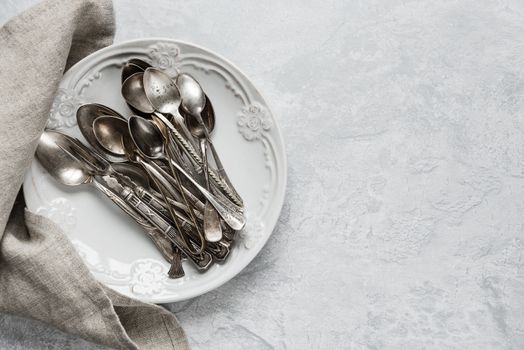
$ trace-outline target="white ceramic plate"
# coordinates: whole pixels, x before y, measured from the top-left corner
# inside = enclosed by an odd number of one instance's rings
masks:
[[[155,38],[132,41],[113,45],[90,55],[71,68],[64,76],[51,111],[48,127],[61,130],[83,140],[76,126],[76,110],[80,104],[93,102],[105,104],[128,117],[131,113],[120,94],[120,76],[122,64],[132,57],[143,59],[175,76],[179,71],[190,73],[200,82],[213,104],[217,118],[213,140],[231,179],[245,202],[248,222],[225,264],[216,264],[205,273],[200,273],[185,262],[186,277],[175,280],[167,278],[168,264],[137,225],[101,194],[90,186],[84,185],[72,188],[60,185],[35,160],[26,176],[24,190],[27,205],[30,210],[50,218],[63,228],[94,275],[102,282],[121,293],[147,301],[158,303],[179,301],[197,296],[216,288],[238,274],[260,251],[271,234],[279,215],[283,203],[286,181],[286,160],[282,138],[277,125],[264,99],[248,79],[233,65],[223,58],[203,48],[179,41]]]

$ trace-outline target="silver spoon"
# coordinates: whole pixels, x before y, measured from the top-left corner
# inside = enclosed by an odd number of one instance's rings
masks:
[[[93,135],[97,132],[99,128],[108,128],[111,132],[100,132],[99,139],[94,136],[94,141],[106,152],[110,149],[114,152],[124,161],[128,161],[129,160],[135,163],[141,159],[136,157],[136,147],[130,137],[127,125],[127,121],[109,116],[105,116],[97,119],[96,123],[92,123]],[[148,172],[156,173],[158,176],[157,180],[161,181],[164,186],[169,187],[173,185],[168,180],[171,176],[164,171],[159,167],[153,167],[143,163],[142,167],[149,167]],[[199,210],[203,210],[204,206],[191,192],[184,187],[182,187],[183,192],[191,201],[194,206]],[[126,149],[124,140],[129,140],[129,144]],[[179,198],[178,193],[175,192],[173,198]],[[101,137],[105,135],[108,137]]]
[[[141,111],[148,114],[152,114],[155,110],[145,95],[143,79],[143,72],[138,72],[128,77],[123,83],[121,89],[122,95],[128,104]]]
[[[122,85],[122,94],[127,103],[143,113],[156,115],[163,114],[170,114],[173,118],[174,124],[180,131],[186,140],[194,147],[191,136],[184,123],[183,117],[178,112],[178,106],[175,111],[171,102],[168,106],[159,99],[170,100],[173,98],[179,97],[178,90],[175,91],[176,87],[170,78],[168,79],[174,87],[174,89],[167,86],[160,86],[157,81],[146,80],[146,76],[149,76],[149,70],[158,71],[154,68],[148,68],[143,73],[139,72],[132,75],[127,78]],[[170,94],[169,97],[163,94]]]
[[[112,149],[112,152],[126,159],[125,149],[122,142],[122,132],[129,136],[129,132],[126,130],[127,122],[122,118],[116,118],[108,116],[104,116],[98,121],[94,123],[93,134],[95,134],[95,143],[99,144],[104,148]],[[166,207],[161,205],[166,201],[166,197],[163,197],[164,202],[152,201],[152,198],[144,197],[142,190],[137,190],[135,186],[135,192],[144,200],[160,212],[165,214]],[[209,247],[209,251],[213,256],[219,260],[224,259],[228,253],[228,249],[222,245],[215,246],[212,243]],[[183,188],[185,195],[190,198],[193,206],[203,211],[204,205],[190,192],[187,189]],[[188,206],[175,201],[171,198],[167,198],[167,201],[170,205],[183,210],[188,214],[189,208]],[[186,226],[182,226],[185,232],[197,242],[201,239],[194,235],[194,230],[190,228],[185,229]],[[195,227],[192,221],[175,210],[174,213],[182,220],[193,227]],[[100,126],[96,124],[105,120],[106,125],[102,126],[102,132],[99,132],[99,139],[96,139],[96,131],[99,131]],[[118,172],[124,173],[117,162],[111,166]],[[195,209],[193,212],[198,218],[202,218],[201,214]],[[90,159],[90,163],[97,163],[96,159]],[[105,168],[103,164],[97,168]],[[111,145],[116,142],[117,146]],[[135,182],[135,178],[130,178]],[[169,218],[170,213],[166,214]]]
[[[148,67],[152,67],[148,63],[142,60],[138,59],[131,59],[126,62],[122,68],[121,77],[121,83],[123,84],[127,78],[136,73],[143,73]],[[138,109],[132,106],[131,104],[127,103],[128,107],[137,115],[147,117],[150,113],[145,113]]]
[[[127,103],[135,108],[149,113],[153,113],[154,109],[145,94],[143,80],[143,73],[135,73],[126,79],[122,86],[121,93]],[[203,166],[203,161],[200,156],[195,150],[195,147],[191,139],[189,140],[179,132],[177,128],[172,124],[170,120],[160,113],[153,114],[168,128],[182,148],[189,158],[199,166]],[[227,184],[213,170],[209,169],[208,173],[218,187],[238,206],[243,207],[243,204],[240,197],[231,191]]]
[[[192,137],[185,123],[184,117],[180,114],[179,109],[181,102],[180,92],[172,79],[166,74],[160,70],[152,67],[145,69],[143,76],[143,83],[145,95],[153,108],[160,113],[170,115],[175,124],[181,131],[188,141],[192,142]]]
[[[114,202],[128,214],[134,218],[140,225],[142,220],[134,215],[135,211],[139,213],[158,229],[165,233],[168,238],[174,243],[195,262],[198,267],[202,269],[207,269],[212,262],[210,255],[206,254],[196,257],[191,254],[184,245],[179,235],[172,231],[172,227],[164,220],[145,205],[142,201],[122,187],[116,187],[113,181],[109,181],[104,184],[96,177],[90,171],[84,164],[73,156],[67,149],[67,145],[60,143],[61,134],[51,131],[47,131],[42,134],[36,151],[36,155],[43,167],[57,180],[63,184],[69,186],[75,186],[83,184],[92,184]],[[133,208],[119,197],[114,195],[112,190],[120,189],[116,192],[120,195],[126,193],[128,198],[134,203]]]
[[[215,121],[216,123],[214,109],[210,100],[205,94],[205,105],[201,113],[202,118],[210,134],[211,134],[215,127]],[[182,108],[179,110],[184,117],[187,127],[194,136],[194,130],[202,129],[202,125],[189,113]],[[203,134],[203,130],[196,132],[202,132]]]
[[[204,188],[190,176],[175,162],[170,161],[166,155],[164,149],[164,144],[161,132],[155,124],[148,120],[134,116],[129,119],[129,130],[135,144],[141,153],[148,158],[153,159],[165,160],[179,172],[183,174],[195,187],[213,206],[228,225],[235,230],[239,230],[243,228],[245,224],[245,218],[242,211],[230,204],[228,201],[214,195]]]
[[[66,149],[68,153],[90,169],[90,173],[97,174],[101,176],[110,175],[116,175],[121,180],[130,179],[125,181],[141,199],[146,199],[148,204],[152,205],[156,209],[163,209],[162,202],[154,198],[146,191],[141,186],[149,187],[147,183],[147,174],[144,180],[142,175],[137,172],[138,168],[131,169],[129,163],[116,163],[110,164],[101,156],[94,151],[89,149],[76,139],[64,134],[55,132],[49,134],[57,144],[59,143],[61,148]],[[108,189],[100,186],[98,187],[102,191],[126,212],[131,217],[144,228],[144,230],[167,261],[171,263],[171,268],[167,274],[172,278],[179,278],[185,275],[181,262],[182,257],[181,252],[162,232],[157,229],[146,220],[139,213]],[[121,173],[126,171],[126,175]]]
[[[222,231],[220,223],[220,219],[217,212],[211,205],[207,200],[205,206],[203,217],[204,225],[204,232],[206,240],[210,242],[216,242],[222,240]],[[204,162],[204,169],[205,185],[207,190],[210,191],[210,185],[208,171],[207,152],[206,141],[203,129],[200,124],[197,127],[190,129],[191,132],[195,137],[200,139],[200,143],[202,155]]]
[[[174,177],[168,174],[158,165],[143,154],[137,146],[131,134],[125,134],[122,140],[125,150],[130,160],[142,165],[148,172],[150,176],[155,182],[161,193],[164,201],[168,202],[168,196],[175,197],[177,194],[172,185],[172,183],[181,190],[182,199],[189,208],[189,203],[179,177],[177,173],[174,173],[172,167],[171,170]],[[200,245],[197,251],[194,251],[195,255],[201,252],[206,248],[204,237],[196,220],[196,218],[192,211],[188,211],[192,219],[198,235],[198,244]],[[172,213],[171,217],[181,233],[181,226]],[[187,246],[193,249],[192,245],[183,237]],[[168,210],[172,211],[172,209],[168,205]],[[137,118],[143,119],[139,117],[133,117]]]
[[[142,60],[134,58],[135,59],[131,59],[125,63],[122,69],[121,78],[121,82],[123,83],[127,78],[133,74],[144,71],[151,66],[150,64]]]
[[[123,141],[129,134],[128,122],[122,119],[109,116],[102,116],[96,119],[95,119],[92,125],[92,133],[94,134],[96,142],[101,145],[104,150],[124,159],[129,160],[129,155],[124,145]]]
[[[210,148],[217,167],[218,175],[224,180],[235,197],[236,197],[241,204],[242,200],[238,194],[231,182],[222,164],[214,145],[211,140],[210,133],[202,117],[206,103],[206,95],[198,82],[190,75],[185,73],[180,73],[176,79],[176,83],[179,89],[182,100],[181,105],[182,109],[192,116],[197,120],[203,131],[202,137],[206,140],[207,144]]]
[[[125,157],[120,156],[113,154],[107,154],[106,151],[97,141],[93,131],[93,124],[94,120],[101,116],[112,116],[124,120],[126,119],[117,112],[106,106],[99,104],[86,104],[79,107],[76,114],[77,122],[79,128],[86,141],[99,153],[104,154],[109,161],[114,162],[121,162],[126,161]]]
[[[103,116],[96,119],[93,123],[93,132],[97,140],[103,148],[112,153],[126,158],[143,166],[154,181],[161,193],[165,203],[168,203],[168,197],[174,198],[178,198],[178,193],[174,190],[165,173],[160,167],[153,163],[144,162],[138,155],[134,148],[129,148],[134,146],[133,142],[128,142],[127,148],[123,140],[130,139],[128,126],[128,122],[121,119],[108,116]],[[181,221],[180,215],[170,205],[158,207],[154,207],[163,213],[162,209],[167,209],[168,213],[178,231],[181,232],[186,220]],[[200,254],[204,247],[202,241],[200,250],[194,251],[190,243],[183,237],[184,242],[194,254]],[[192,211],[187,211],[193,221],[188,221],[199,231],[198,225],[195,217]],[[186,200],[186,207],[189,208],[189,204]],[[176,182],[177,187],[180,184]],[[182,199],[186,199],[184,195]]]

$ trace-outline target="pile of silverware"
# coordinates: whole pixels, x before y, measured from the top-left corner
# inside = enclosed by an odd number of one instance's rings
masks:
[[[211,102],[195,79],[188,74],[182,73],[173,78],[162,71],[138,59],[131,59],[123,66],[121,94],[135,115],[126,118],[107,106],[96,104],[87,104],[80,107],[77,112],[78,127],[91,148],[75,138],[57,131],[46,130],[40,139],[36,155],[48,172],[63,184],[72,186],[90,183],[107,196],[142,227],[171,266],[169,276],[175,279],[184,276],[181,259],[186,258],[200,271],[205,271],[215,262],[223,262],[228,257],[236,232],[244,227],[245,221],[243,201],[234,188],[226,173],[210,137],[215,124],[215,115]]]

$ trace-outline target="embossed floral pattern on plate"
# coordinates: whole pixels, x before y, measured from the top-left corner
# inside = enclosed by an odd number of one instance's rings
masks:
[[[151,59],[151,64],[155,67],[157,67],[165,71],[172,76],[174,76],[178,74],[181,61],[180,56],[180,50],[178,46],[170,43],[159,42],[159,43],[149,46],[148,50],[148,54]]]
[[[160,262],[153,260],[147,260],[145,261],[136,261],[133,265],[131,269],[132,282],[131,283],[131,289],[134,294],[145,296],[151,296],[162,291],[164,288],[163,283],[166,277],[165,267]]]
[[[272,122],[268,112],[259,102],[255,102],[247,106],[243,107],[239,113],[237,122],[238,130],[246,140],[251,141],[260,139],[263,135],[263,133],[269,130],[272,126]]]
[[[75,91],[67,89],[59,88],[57,92],[50,111],[49,119],[47,124],[47,128],[54,129],[68,128],[76,125],[76,112],[78,108],[82,103],[82,100],[77,95]]]

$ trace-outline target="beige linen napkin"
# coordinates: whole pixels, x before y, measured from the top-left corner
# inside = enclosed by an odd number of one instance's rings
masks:
[[[174,315],[161,307],[125,297],[99,284],[84,265],[68,239],[56,225],[47,219],[24,210],[25,205],[21,194],[17,197],[24,175],[32,160],[39,136],[44,128],[56,89],[64,71],[84,56],[112,42],[114,25],[111,0],[47,0],[13,19],[0,29],[0,143],[0,311],[36,319],[93,342],[119,349],[188,349],[187,339]]]

